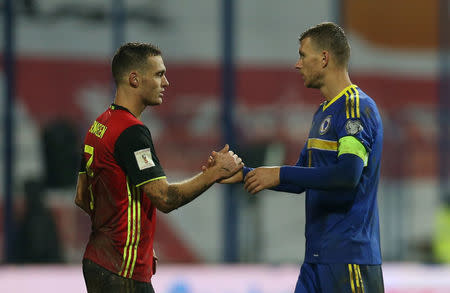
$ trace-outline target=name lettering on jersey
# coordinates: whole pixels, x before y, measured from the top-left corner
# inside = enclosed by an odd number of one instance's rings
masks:
[[[321,123],[319,129],[319,131],[320,135],[324,135],[329,129],[331,124],[331,115],[328,115]]]
[[[108,128],[104,125],[96,121],[95,120],[91,127],[89,131],[91,133],[95,135],[100,138],[102,138],[107,129]]]
[[[140,170],[142,170],[155,166],[155,163],[153,162],[151,153],[150,148],[146,148],[148,149],[144,149],[134,152],[137,163]]]
[[[359,133],[363,130],[363,127],[361,122],[358,118],[358,120],[348,120],[345,125],[345,129],[348,135],[355,135]]]

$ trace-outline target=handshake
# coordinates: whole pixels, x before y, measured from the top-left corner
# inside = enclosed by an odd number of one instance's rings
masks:
[[[255,194],[261,190],[274,187],[280,184],[279,174],[280,172],[280,167],[261,167],[253,169],[247,169],[249,170],[244,179],[244,169],[243,171],[244,164],[241,158],[231,150],[229,150],[229,145],[227,144],[219,151],[212,151],[206,163],[202,168],[203,173],[214,170],[218,179],[215,181],[224,184],[230,184],[244,182],[244,188],[251,194]]]

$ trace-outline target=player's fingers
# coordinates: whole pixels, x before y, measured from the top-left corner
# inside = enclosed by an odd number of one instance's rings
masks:
[[[245,182],[249,179],[254,176],[255,173],[253,169],[252,171],[248,172],[244,179]]]
[[[234,154],[234,152],[230,150],[229,152],[228,150],[228,154],[231,156],[235,155]]]
[[[261,186],[258,186],[254,188],[250,193],[253,195],[254,195],[259,192],[263,189]]]
[[[253,192],[258,186],[258,182],[254,182],[250,184],[249,184],[246,189],[247,191],[248,192],[252,194],[253,194]]]
[[[229,149],[229,145],[228,144],[224,144],[226,145],[218,152],[222,153],[226,153]]]
[[[247,176],[244,184],[244,188],[247,190],[249,187],[250,186],[254,183],[256,182],[256,178],[253,177],[247,178]]]

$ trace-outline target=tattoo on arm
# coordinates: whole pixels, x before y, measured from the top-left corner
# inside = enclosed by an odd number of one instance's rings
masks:
[[[205,181],[200,174],[190,179],[179,183],[170,184],[166,181],[159,180],[145,184],[145,191],[157,208],[161,211],[167,213],[184,205],[192,201],[193,200],[209,188],[214,182]]]

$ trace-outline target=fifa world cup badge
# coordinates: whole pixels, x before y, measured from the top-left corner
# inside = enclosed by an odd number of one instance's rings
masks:
[[[347,134],[351,135],[355,135],[359,133],[363,130],[363,127],[361,122],[358,118],[358,120],[348,120],[345,125],[345,127]]]

